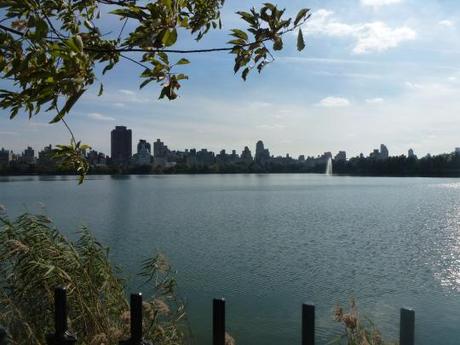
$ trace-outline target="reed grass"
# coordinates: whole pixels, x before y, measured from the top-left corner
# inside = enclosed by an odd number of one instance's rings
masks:
[[[70,331],[77,336],[79,344],[90,345],[114,345],[123,339],[129,338],[129,306],[127,298],[125,281],[121,277],[121,272],[109,262],[109,250],[104,247],[83,227],[79,233],[77,241],[70,241],[62,235],[48,217],[41,215],[24,214],[12,221],[4,215],[0,217],[2,227],[0,234],[0,324],[8,330],[11,345],[45,345],[45,334],[54,332],[53,317],[54,288],[61,285],[67,289],[69,310],[68,321]],[[178,298],[175,291],[176,283],[173,271],[164,256],[158,255],[143,262],[140,274],[148,285],[145,289],[153,291],[151,295],[144,299],[144,333],[146,339],[160,345],[173,345],[186,344],[189,337],[184,305]]]
[[[339,345],[398,345],[398,342],[386,342],[383,338],[381,333],[370,319],[364,318],[359,313],[355,299],[350,300],[350,309],[346,313],[341,306],[337,305],[335,309],[334,319],[343,325],[344,330],[343,334],[329,343],[330,344]]]

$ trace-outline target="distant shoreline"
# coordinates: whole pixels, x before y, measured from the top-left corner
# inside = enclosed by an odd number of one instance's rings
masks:
[[[108,176],[112,177],[135,176],[176,176],[199,175],[284,175],[317,175],[322,176],[327,174],[316,172],[192,172],[178,172],[176,173],[120,173],[116,174],[100,173],[91,173],[87,174],[88,177],[95,176]],[[370,177],[383,178],[381,177],[392,178],[460,178],[460,173],[449,175],[398,175],[354,174],[349,174],[335,173],[330,176],[333,177],[365,177],[372,178]],[[65,177],[73,177],[78,178],[78,175],[71,173],[20,173],[16,174],[0,174],[0,177]]]

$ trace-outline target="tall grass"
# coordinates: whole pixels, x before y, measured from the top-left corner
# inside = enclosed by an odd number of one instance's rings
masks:
[[[54,287],[63,286],[67,289],[69,310],[69,328],[78,338],[78,343],[87,345],[118,344],[118,341],[129,337],[129,309],[124,280],[120,278],[120,271],[110,263],[107,249],[97,242],[86,228],[80,230],[78,241],[70,241],[63,236],[46,216],[25,214],[12,221],[5,216],[0,216],[1,229],[0,236],[0,324],[8,329],[11,344],[24,345],[45,345],[45,334],[54,332],[53,323],[53,309]],[[140,273],[153,292],[144,302],[144,330],[145,338],[159,345],[175,345],[187,343],[188,335],[184,306],[177,297],[175,291],[176,285],[172,269],[163,256],[159,255],[145,261]]]
[[[350,309],[346,313],[343,308],[339,306],[336,306],[334,318],[335,320],[343,325],[344,334],[328,344],[343,345],[397,345],[396,341],[392,343],[384,341],[381,333],[371,320],[361,317],[354,299],[352,299],[350,303]]]

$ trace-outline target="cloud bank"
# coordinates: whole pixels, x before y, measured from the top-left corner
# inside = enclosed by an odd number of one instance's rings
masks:
[[[413,29],[407,26],[401,26],[393,28],[381,21],[353,24],[344,23],[336,19],[333,12],[325,9],[321,9],[313,13],[311,20],[305,24],[305,33],[311,35],[323,35],[331,37],[344,38],[352,38],[355,42],[352,51],[356,54],[363,54],[375,52],[382,52],[392,48],[396,48],[403,42],[416,39],[417,35]]]

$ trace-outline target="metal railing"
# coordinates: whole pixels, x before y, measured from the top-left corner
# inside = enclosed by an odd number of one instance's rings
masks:
[[[67,305],[66,290],[58,287],[55,291],[55,314],[54,312],[55,333],[48,334],[46,338],[48,345],[72,345],[77,343],[77,338],[68,331],[67,324]],[[143,338],[142,325],[143,316],[142,313],[142,293],[131,294],[130,303],[130,338],[119,342],[120,345],[154,345]],[[224,299],[213,299],[213,345],[225,345],[226,337],[226,327],[225,320],[226,316]],[[315,305],[303,304],[301,325],[302,329],[301,336],[301,345],[315,345]],[[415,345],[415,311],[404,308],[400,310],[400,332],[399,345]],[[7,345],[7,334],[5,330],[0,327],[0,345]]]

